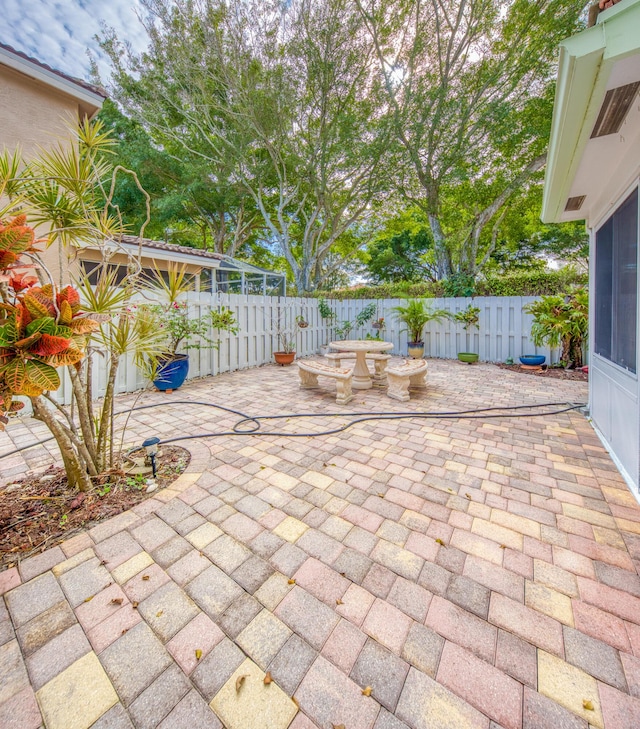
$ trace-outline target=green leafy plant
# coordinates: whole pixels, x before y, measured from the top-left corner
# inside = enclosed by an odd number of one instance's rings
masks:
[[[537,301],[525,306],[524,311],[533,315],[534,319],[531,330],[532,340],[536,346],[548,345],[554,348],[561,346],[561,354],[560,358],[565,367],[574,367],[578,368],[582,366],[582,349],[588,338],[588,291],[584,288],[574,288],[567,295],[546,296]]]
[[[59,521],[59,524],[60,528],[64,529],[65,528],[69,518],[67,514],[63,514]]]
[[[104,486],[96,489],[96,493],[99,497],[103,497],[110,493],[111,491],[111,487],[109,484],[105,484]]]
[[[128,488],[133,488],[138,490],[142,490],[146,483],[146,477],[142,474],[137,474],[134,476],[129,476],[126,480],[126,484]]]
[[[343,321],[342,325],[335,327],[336,336],[341,340],[347,339],[348,336],[354,328],[361,328],[375,316],[377,311],[377,305],[375,302],[371,302],[360,311],[355,317],[353,322],[347,320]]]
[[[319,298],[318,303],[318,308],[321,318],[330,322],[334,321],[336,317],[336,313],[332,310],[325,298]]]
[[[463,310],[456,313],[453,317],[456,321],[462,324],[463,328],[467,331],[473,327],[478,327],[479,321],[480,308],[470,304]]]
[[[450,313],[444,309],[431,309],[424,299],[408,299],[406,304],[393,307],[397,319],[406,326],[410,344],[417,344],[422,342],[424,327],[431,321],[439,322],[450,317]]]

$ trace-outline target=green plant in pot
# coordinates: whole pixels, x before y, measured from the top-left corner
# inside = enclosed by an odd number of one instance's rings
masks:
[[[192,277],[187,274],[184,266],[171,263],[164,274],[156,268],[147,290],[161,293],[166,300],[162,303],[141,305],[155,318],[158,327],[166,333],[161,355],[155,358],[154,365],[156,372],[154,384],[158,390],[164,391],[178,389],[187,377],[189,366],[189,355],[185,352],[178,352],[178,349],[218,348],[220,339],[213,339],[209,334],[211,329],[228,331],[234,334],[239,330],[232,310],[222,306],[219,311],[211,310],[197,317],[192,316],[187,302],[179,298],[191,288]]]
[[[444,309],[432,309],[424,299],[408,299],[405,305],[392,307],[397,319],[405,325],[408,336],[408,355],[414,358],[422,358],[424,354],[424,345],[423,334],[425,326],[432,321],[440,322],[445,319],[450,317],[450,313]]]
[[[479,320],[480,308],[469,304],[465,309],[458,312],[453,316],[454,320],[461,324],[465,331],[465,347],[467,351],[458,353],[458,360],[471,364],[478,361],[479,355],[468,351],[470,347],[470,330],[479,326]]]
[[[583,347],[586,343],[588,335],[588,293],[586,289],[581,287],[572,288],[565,296],[558,295],[544,296],[539,300],[527,305],[523,308],[525,312],[532,314],[534,318],[531,330],[531,338],[536,346],[548,345],[553,348],[561,347],[560,362],[566,368],[580,368],[583,364]]]

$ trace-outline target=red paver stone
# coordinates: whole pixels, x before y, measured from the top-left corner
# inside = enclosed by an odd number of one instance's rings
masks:
[[[341,517],[362,528],[370,532],[375,533],[385,519],[383,517],[353,504],[349,504],[340,515]]]
[[[537,685],[537,651],[535,646],[508,632],[499,629],[498,634],[495,665],[499,669],[507,673],[518,681],[535,689]]]
[[[489,611],[489,621],[495,625],[515,634],[541,648],[560,657],[564,657],[564,649],[562,627],[560,623],[528,607],[497,593],[492,593]]]
[[[336,571],[314,558],[308,558],[294,575],[297,583],[320,600],[333,607],[343,596],[351,584],[349,580],[339,575]]]
[[[117,610],[115,614],[103,621],[87,632],[87,636],[95,652],[99,654],[116,640],[130,629],[139,623],[142,619],[137,609],[133,608],[131,604],[127,604]]]
[[[12,589],[20,585],[21,581],[20,575],[17,568],[14,567],[0,573],[0,596]]]
[[[411,532],[411,533],[404,546],[405,549],[429,561],[435,561],[437,555],[440,547],[434,538],[418,532]]]
[[[296,699],[301,709],[315,722],[321,727],[343,724],[350,729],[372,729],[380,707],[372,698],[363,696],[361,688],[348,678],[337,668],[320,655],[311,667],[295,694]]]
[[[497,634],[497,629],[480,618],[451,603],[447,600],[439,596],[433,596],[425,624],[450,641],[467,648],[483,659],[492,662],[494,656]]]
[[[129,601],[119,585],[113,584],[94,596],[90,601],[82,603],[75,609],[76,617],[86,632],[106,619],[112,616],[119,610],[121,606],[129,606]]]
[[[637,729],[640,725],[640,700],[632,697],[608,685],[598,682],[598,688],[604,721],[606,729]]]
[[[503,594],[515,600],[522,602],[524,599],[524,579],[519,575],[514,574],[509,570],[477,557],[470,555],[466,559],[463,574],[468,577],[496,592]]]
[[[634,655],[640,657],[640,627],[634,623],[625,622],[625,626],[629,640],[631,644],[631,649]]]
[[[185,673],[189,675],[203,658],[224,638],[224,634],[216,624],[204,613],[200,613],[171,639],[165,646]],[[200,658],[196,656],[196,651],[201,651]]]
[[[519,575],[528,579],[533,579],[533,558],[515,550],[507,549],[503,551],[505,552],[503,564],[504,568]]]
[[[603,641],[623,651],[631,651],[631,646],[624,621],[608,612],[602,610],[579,600],[572,600],[572,605],[575,627],[579,630],[593,637]]]
[[[411,619],[401,611],[383,600],[376,598],[362,626],[362,630],[393,652],[399,655],[412,623]]]
[[[570,549],[592,559],[602,561],[630,571],[635,572],[635,568],[630,556],[627,553],[608,545],[598,543],[589,539],[574,535],[569,535],[569,545]]]
[[[161,586],[170,581],[170,577],[166,573],[160,566],[154,563],[140,572],[128,581],[123,587],[124,592],[131,601],[141,602],[145,599]]]
[[[237,539],[245,543],[249,542],[259,534],[264,529],[256,521],[241,513],[235,513],[219,525],[226,532]]]
[[[322,650],[322,655],[347,674],[349,674],[359,654],[367,639],[367,635],[346,620],[341,620],[336,627],[326,642]]]
[[[355,625],[360,626],[364,620],[375,598],[371,593],[355,584],[352,584],[345,593],[342,598],[342,604],[336,607],[337,612]]]
[[[578,577],[578,587],[582,600],[633,623],[640,624],[640,599],[620,590],[610,587],[586,578]]]
[[[38,729],[42,723],[42,719],[33,690],[29,687],[24,689],[16,694],[0,705],[0,726],[3,729]]]
[[[447,641],[442,654],[437,675],[438,682],[447,687],[470,704],[489,716],[507,729],[522,729],[522,706],[523,688],[521,684],[501,671],[481,660],[467,650]]]
[[[622,662],[625,675],[629,689],[629,693],[634,697],[640,699],[640,659],[627,653],[620,653],[620,657]]]
[[[590,578],[595,580],[595,571],[592,560],[585,556],[564,548],[557,546],[552,547],[554,564],[577,575]]]

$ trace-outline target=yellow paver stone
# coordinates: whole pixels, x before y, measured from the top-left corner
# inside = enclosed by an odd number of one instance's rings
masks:
[[[505,527],[516,531],[533,538],[540,539],[540,525],[539,523],[524,517],[497,509],[493,509],[491,515],[491,521]]]
[[[620,518],[614,518],[620,530],[633,533],[640,535],[640,523],[638,522]]]
[[[294,517],[288,516],[273,529],[273,533],[282,538],[290,542],[295,542],[309,527],[305,524]]]
[[[310,485],[323,490],[327,488],[334,482],[334,479],[329,476],[323,474],[316,471],[308,471],[301,476],[300,480]]]
[[[224,533],[216,525],[209,523],[205,523],[186,535],[185,538],[197,549],[201,550]]]
[[[602,729],[604,725],[597,687],[595,679],[579,669],[554,656],[539,649],[538,654],[538,689],[540,693],[548,697],[575,714],[583,718],[591,725]],[[594,710],[585,709],[583,702],[590,702]]]
[[[599,526],[592,526],[593,533],[596,541],[601,544],[605,544],[622,550],[626,552],[627,548],[623,539],[619,532]]]
[[[563,514],[568,517],[583,521],[593,525],[601,526],[607,528],[616,529],[616,524],[614,518],[608,515],[565,502],[566,503],[562,503]]]
[[[558,592],[540,584],[526,580],[525,583],[525,604],[529,607],[549,616],[570,627],[574,627],[574,621],[571,600],[568,596]]]
[[[561,568],[551,564],[543,560],[534,559],[534,576],[535,582],[544,584],[546,586],[572,597],[578,597],[579,593],[575,576],[571,573]]]
[[[119,584],[123,584],[140,572],[154,563],[150,555],[146,552],[142,552],[135,555],[125,562],[113,570],[112,575],[113,579]]]
[[[41,688],[36,695],[47,729],[87,729],[107,711],[118,702],[118,697],[95,653],[91,652],[84,656]]]
[[[264,684],[265,673],[250,659],[246,659],[228,680],[209,705],[228,729],[287,729],[297,712],[297,707],[275,682]],[[237,688],[237,680],[244,675],[241,685]]]
[[[483,519],[475,518],[472,524],[471,531],[479,535],[490,539],[499,544],[504,544],[508,547],[521,551],[523,548],[523,536],[522,534]]]
[[[52,569],[53,574],[57,577],[72,569],[87,560],[96,556],[93,550],[89,548],[80,552],[61,563],[55,565]]]
[[[289,491],[294,488],[300,483],[299,479],[295,478],[284,473],[275,472],[266,480],[273,485],[286,491]]]

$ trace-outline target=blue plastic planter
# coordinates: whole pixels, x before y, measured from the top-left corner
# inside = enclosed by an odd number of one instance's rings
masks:
[[[189,362],[188,355],[184,354],[178,354],[168,360],[159,360],[158,375],[154,382],[154,386],[161,391],[174,390],[179,388],[184,382],[187,376],[189,367]]]
[[[546,357],[543,355],[524,355],[519,358],[522,365],[531,366],[539,366],[545,363]]]

